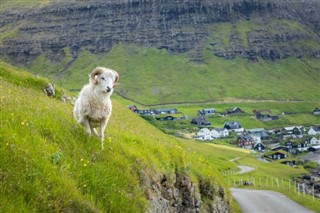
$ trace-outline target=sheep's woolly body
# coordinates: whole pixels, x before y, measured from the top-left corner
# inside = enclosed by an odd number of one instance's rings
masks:
[[[102,143],[102,147],[103,149],[104,130],[108,122],[111,115],[112,109],[112,103],[110,98],[113,92],[113,88],[117,83],[119,77],[117,72],[106,68],[98,67],[94,70],[93,70],[88,84],[83,87],[80,93],[78,98],[75,103],[74,110],[74,116],[78,123],[82,124],[90,137],[91,133],[92,132],[100,138]],[[100,127],[99,135],[95,128]]]
[[[111,114],[112,108],[112,103],[110,98],[111,94],[109,94],[106,96],[100,95],[96,93],[93,86],[89,84],[89,85],[84,86],[80,94],[77,102],[75,103],[79,105],[75,108],[80,110],[75,113],[76,117],[76,120],[81,124],[82,120],[87,118],[94,126],[91,127],[100,127],[100,122],[103,118],[108,120]]]

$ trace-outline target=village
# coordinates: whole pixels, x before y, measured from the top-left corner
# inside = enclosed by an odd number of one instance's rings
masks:
[[[198,127],[198,131],[194,132],[192,138],[199,141],[213,142],[218,139],[227,139],[229,145],[235,146],[258,153],[259,158],[264,161],[274,161],[294,167],[300,159],[300,158],[295,157],[302,153],[309,153],[310,159],[315,155],[320,156],[320,126],[316,125],[308,126],[286,126],[274,129],[254,128],[246,128],[237,120],[225,122],[223,126],[215,128],[211,127],[211,123],[206,118],[211,115],[225,116],[245,113],[238,106],[218,114],[214,108],[206,108],[198,110],[197,116],[190,119],[190,124]],[[129,109],[141,116],[148,116],[158,121],[176,121],[186,119],[186,116],[175,108],[151,109],[141,110],[134,106],[129,106]],[[262,122],[266,122],[279,119],[279,115],[270,115],[270,110],[258,110],[254,109],[252,112],[256,118]],[[315,116],[320,116],[320,109],[317,108],[309,112]],[[320,164],[320,157],[312,159]],[[308,157],[304,156],[304,160],[308,162]],[[291,114],[291,112],[283,112],[283,114]]]

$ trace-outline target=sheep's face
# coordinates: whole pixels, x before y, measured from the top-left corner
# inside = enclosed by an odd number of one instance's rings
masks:
[[[110,93],[114,90],[113,89],[117,84],[119,77],[118,73],[115,71],[107,68],[101,67],[97,67],[91,74],[91,83],[95,85],[98,89],[100,91],[104,93]]]

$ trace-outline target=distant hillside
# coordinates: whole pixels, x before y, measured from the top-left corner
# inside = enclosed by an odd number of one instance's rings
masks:
[[[0,12],[0,57],[4,60],[38,74],[53,79],[67,88],[77,90],[87,81],[86,77],[93,67],[99,65],[109,66],[119,71],[122,83],[119,90],[121,96],[146,104],[157,104],[179,102],[200,102],[220,100],[228,97],[258,99],[293,100],[319,100],[318,92],[320,77],[320,14],[320,2],[316,0],[297,0],[293,1],[281,0],[217,0],[213,1],[151,0],[66,1],[13,1],[4,0]]]
[[[18,8],[6,1],[0,15],[1,32],[10,33],[2,38],[1,52],[9,56],[15,61],[26,62],[43,53],[48,54],[55,60],[59,60],[63,55],[63,48],[68,47],[75,58],[81,50],[87,50],[93,53],[105,53],[110,51],[114,45],[121,43],[165,49],[173,53],[195,52],[194,60],[202,60],[198,55],[209,37],[213,33],[214,40],[210,42],[211,54],[225,58],[244,57],[254,61],[259,57],[270,60],[285,58],[292,56],[297,57],[310,56],[320,58],[320,52],[320,16],[318,12],[320,8],[320,2],[316,0],[297,0],[293,1],[279,0],[232,0],[224,1],[218,0],[212,1],[152,0],[148,1],[134,0],[111,0],[105,1],[93,0],[91,1],[71,1],[66,2],[44,1],[40,5],[36,0],[32,9],[32,3],[25,3],[25,8],[17,1]],[[231,24],[230,29],[216,29],[215,24]],[[234,23],[241,20],[247,22],[242,26]]]
[[[54,98],[45,97],[42,88],[46,83],[46,79],[36,78],[22,71],[2,63],[0,70],[0,111],[1,115],[0,142],[0,156],[1,160],[0,171],[0,212],[140,212],[233,212],[230,193],[216,168],[205,159],[192,150],[184,148],[177,139],[165,135],[115,101],[114,106],[114,112],[107,130],[108,134],[105,151],[100,150],[99,141],[94,138],[89,139],[82,127],[75,122],[72,116],[72,106],[68,103],[64,103]],[[234,164],[226,161],[223,166],[227,168]],[[222,163],[221,159],[215,163]]]

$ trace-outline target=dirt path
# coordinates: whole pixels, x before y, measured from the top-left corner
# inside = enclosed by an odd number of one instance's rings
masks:
[[[237,174],[241,174],[249,172],[255,170],[255,169],[256,168],[247,166],[239,165],[237,166],[240,170],[241,171],[237,172]]]

